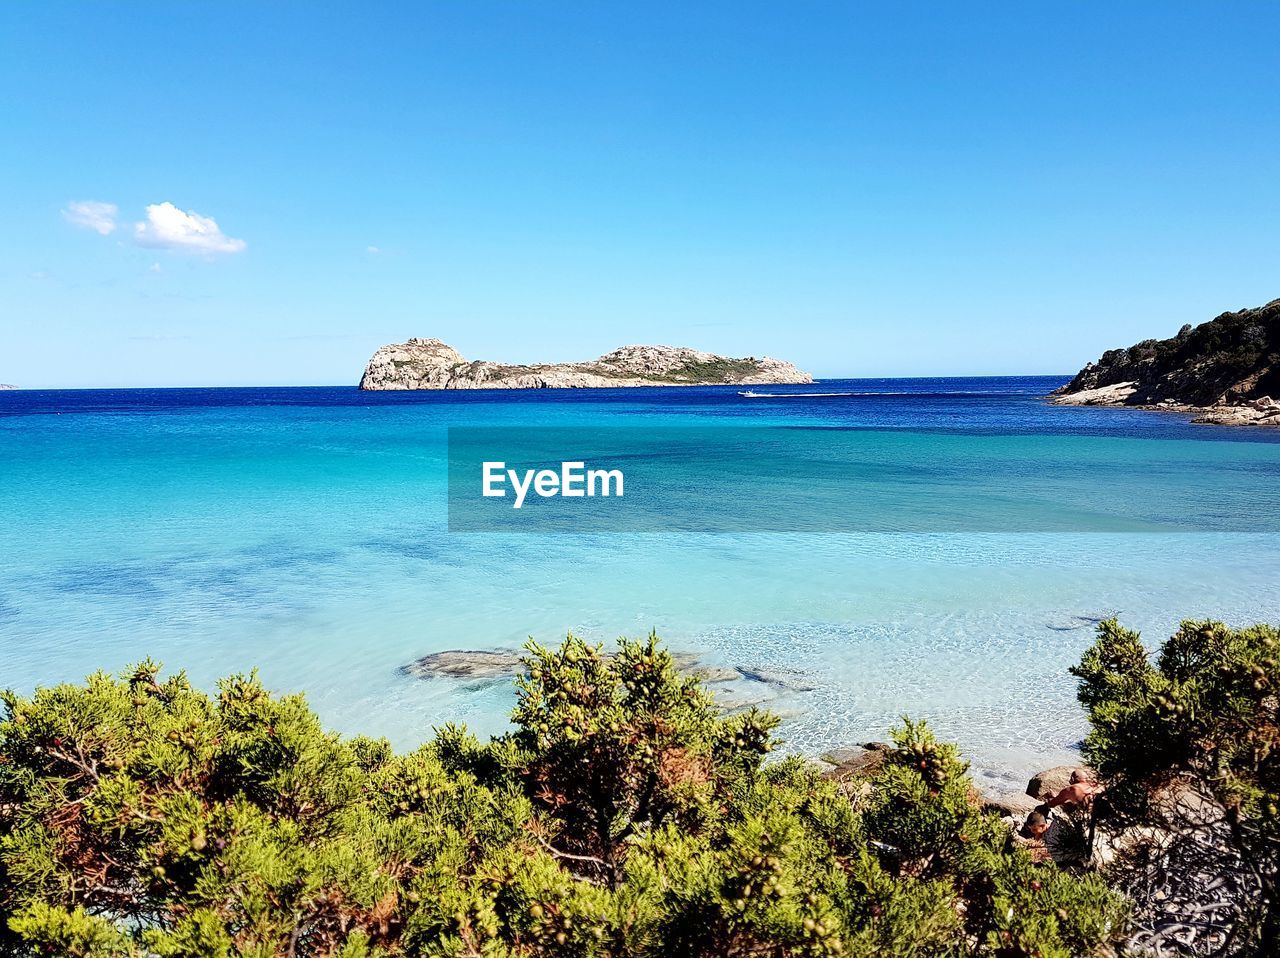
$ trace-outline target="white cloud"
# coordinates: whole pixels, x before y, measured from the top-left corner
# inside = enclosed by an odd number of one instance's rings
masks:
[[[379,255],[383,252],[381,248],[370,244],[367,248],[367,253],[371,255]]]
[[[157,274],[162,272],[162,268],[159,262],[154,262],[149,269],[151,273]]]
[[[142,247],[213,253],[236,253],[246,249],[245,240],[227,237],[221,230],[215,220],[190,211],[183,211],[168,202],[146,206],[147,221],[135,223],[134,241]]]
[[[115,218],[119,210],[115,204],[98,201],[75,201],[70,203],[61,211],[64,219],[76,226],[92,230],[104,236],[116,230]]]

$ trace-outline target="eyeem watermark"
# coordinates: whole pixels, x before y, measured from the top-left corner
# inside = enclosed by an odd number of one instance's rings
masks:
[[[1058,533],[1215,532],[1280,533],[1274,477],[1280,473],[1280,442],[1178,443],[1090,435],[994,434],[949,431],[811,426],[589,426],[460,426],[448,428],[447,492],[449,532],[542,534],[719,533]],[[435,476],[426,476],[422,488],[433,489]]]
[[[587,469],[585,461],[562,461],[558,472],[552,469],[526,470],[507,469],[504,461],[485,461],[482,465],[482,493],[484,497],[506,497],[508,483],[515,494],[512,508],[521,509],[531,488],[540,497],[624,497],[624,473],[619,469]]]

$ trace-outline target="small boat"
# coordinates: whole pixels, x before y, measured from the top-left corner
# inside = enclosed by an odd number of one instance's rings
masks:
[[[740,391],[737,395],[747,398],[766,398],[767,394],[759,393],[748,390],[746,391]]]

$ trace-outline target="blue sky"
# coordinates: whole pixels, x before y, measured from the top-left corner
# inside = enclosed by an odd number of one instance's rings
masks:
[[[46,386],[354,383],[373,348],[413,336],[439,336],[470,357],[517,361],[587,358],[627,342],[660,342],[791,359],[820,375],[1067,373],[1107,349],[1280,296],[1280,7],[1272,3],[997,4],[725,3],[65,3],[0,4],[0,224],[0,382]]]

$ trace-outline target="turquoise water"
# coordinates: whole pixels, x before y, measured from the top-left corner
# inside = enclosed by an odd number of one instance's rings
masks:
[[[482,733],[502,730],[512,697],[506,685],[409,678],[399,667],[433,650],[514,647],[529,635],[551,642],[568,630],[602,641],[655,628],[674,646],[726,664],[790,670],[787,686],[745,683],[723,691],[738,704],[759,700],[782,712],[789,745],[806,752],[881,736],[898,715],[924,716],[961,743],[983,774],[1019,778],[1035,766],[1069,760],[1084,727],[1066,668],[1091,640],[1091,621],[1114,612],[1155,640],[1185,617],[1213,615],[1234,623],[1278,619],[1280,435],[1192,425],[1176,415],[1047,406],[1037,399],[1060,379],[849,381],[821,386],[857,396],[754,400],[729,389],[660,389],[569,392],[365,394],[349,389],[0,392],[0,684],[24,690],[152,656],[204,683],[255,665],[277,690],[304,690],[328,724],[413,745],[446,720],[463,720]],[[1037,473],[1017,449],[1034,448],[1041,462],[1084,463],[1071,515],[1142,520],[1160,532],[1003,531],[997,522],[973,531],[853,532],[508,534],[448,532],[446,430],[453,426],[568,428],[730,426],[806,433],[811,450],[828,429],[855,434],[858,448],[897,466],[912,448],[932,476],[965,450],[967,480],[996,490],[1022,471],[1021,497]],[[937,511],[935,495],[896,481],[896,510]]]

